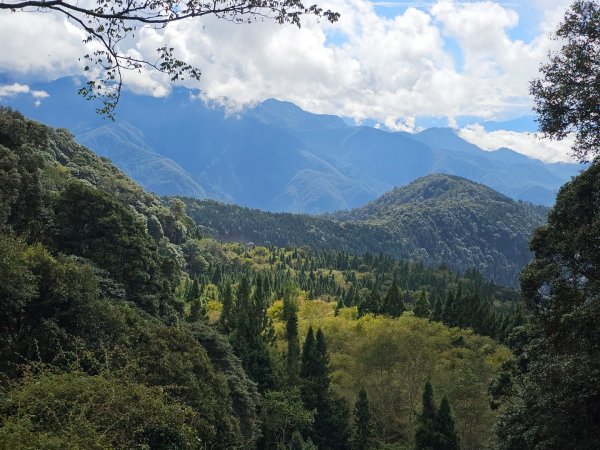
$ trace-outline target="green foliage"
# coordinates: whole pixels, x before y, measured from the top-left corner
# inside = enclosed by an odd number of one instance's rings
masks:
[[[78,448],[100,449],[109,448],[146,448],[163,449],[200,448],[204,443],[201,433],[202,425],[199,416],[190,408],[169,399],[161,389],[149,387],[124,380],[99,375],[91,376],[77,372],[59,374],[48,373],[25,379],[6,393],[0,404],[0,447],[15,449],[42,448],[47,449]]]
[[[532,448],[572,448],[591,449],[600,446],[600,399],[597,382],[600,378],[600,335],[597,324],[600,319],[598,296],[600,289],[600,253],[595,243],[600,232],[600,215],[597,206],[600,189],[600,166],[596,163],[561,189],[555,206],[550,213],[547,225],[538,229],[530,242],[536,258],[522,273],[522,291],[528,307],[533,313],[530,324],[516,329],[509,337],[509,343],[517,355],[516,361],[506,366],[504,371],[490,387],[497,401],[507,401],[507,408],[499,424],[498,435],[501,449]],[[560,414],[555,408],[560,404]]]
[[[443,397],[439,410],[436,410],[433,398],[433,391],[431,383],[427,382],[423,393],[422,406],[422,411],[419,417],[419,424],[415,436],[415,450],[460,450],[459,440],[454,428],[454,421],[452,417],[449,403],[446,397]]]
[[[548,209],[512,200],[484,186],[456,177],[441,174],[429,176],[386,194],[363,208],[322,217],[277,213],[269,213],[211,201],[202,201],[184,198],[188,213],[205,233],[226,241],[233,239],[265,245],[286,246],[310,246],[314,251],[336,250],[355,254],[384,253],[397,258],[421,261],[428,265],[451,264],[456,269],[463,271],[473,267],[498,283],[517,286],[519,272],[532,258],[526,246],[534,229],[545,221]]]
[[[368,450],[373,448],[373,434],[369,404],[366,391],[361,387],[355,404],[354,415],[354,430],[352,442],[352,450]]]
[[[551,53],[549,62],[540,67],[542,78],[531,81],[530,92],[535,100],[534,108],[538,115],[539,129],[549,137],[561,140],[574,132],[576,137],[572,153],[582,161],[593,159],[598,155],[600,144],[600,123],[597,106],[600,102],[600,92],[597,88],[600,81],[600,60],[598,56],[600,45],[600,5],[597,0],[577,0],[571,5],[555,34],[555,38],[562,44],[560,49]]]
[[[295,437],[296,443],[294,445],[294,434],[301,436],[299,432],[310,429],[314,419],[314,411],[310,411],[305,409],[297,389],[285,391],[270,391],[266,392],[263,399],[261,408],[263,428],[263,434],[262,443],[265,448],[276,448],[281,445],[285,447],[289,441],[292,447],[299,445],[298,436]],[[300,449],[304,448],[304,442],[302,439]]]
[[[405,311],[405,307],[400,290],[395,278],[394,278],[383,301],[382,310],[383,314],[387,315],[391,317],[398,317]]]
[[[421,318],[429,318],[430,314],[430,305],[427,299],[425,291],[422,290],[419,295],[418,299],[413,310],[414,315]]]

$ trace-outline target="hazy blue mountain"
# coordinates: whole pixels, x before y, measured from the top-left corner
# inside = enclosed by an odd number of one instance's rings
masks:
[[[106,157],[113,161],[118,162],[118,166],[131,178],[138,181],[148,190],[166,195],[191,195],[198,198],[206,198],[207,194],[205,189],[188,173],[180,166],[172,160],[156,153],[145,143],[142,132],[129,124],[107,124],[75,136],[78,142],[88,147],[93,148],[98,155]]]
[[[387,131],[365,126],[352,126],[338,116],[315,114],[304,111],[292,103],[271,99],[239,112],[228,112],[200,101],[184,88],[177,88],[167,98],[155,98],[124,93],[119,106],[116,125],[96,116],[93,104],[83,101],[75,95],[76,87],[72,78],[31,87],[45,90],[51,95],[38,107],[26,96],[10,98],[9,103],[29,116],[54,126],[70,128],[84,144],[110,159],[146,188],[158,194],[176,194],[217,199],[267,210],[318,213],[358,207],[395,187],[432,173],[446,173],[460,176],[489,186],[510,197],[546,205],[552,205],[558,188],[579,171],[576,164],[546,164],[508,149],[486,152],[460,138],[454,130],[447,128],[431,128],[417,134]],[[530,118],[515,121],[525,126]]]

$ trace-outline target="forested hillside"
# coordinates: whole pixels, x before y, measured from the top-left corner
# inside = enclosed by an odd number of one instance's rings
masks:
[[[385,256],[353,255],[343,251],[318,251],[307,248],[224,244],[205,236],[186,213],[186,204],[174,198],[167,206],[132,182],[108,162],[75,143],[67,131],[50,129],[3,108],[0,112],[0,291],[0,448],[114,448],[260,448],[348,449],[361,438],[372,447],[405,449],[424,433],[420,397],[427,381],[434,383],[432,400],[455,428],[446,431],[468,449],[481,448],[491,437],[497,415],[487,403],[487,382],[512,355],[501,343],[512,329],[527,320],[520,309],[517,293],[488,281],[473,270],[461,275],[444,267],[434,269]],[[359,396],[360,413],[352,409]]]
[[[204,232],[223,240],[241,241],[280,246],[298,246],[307,245],[314,249],[336,249],[359,254],[364,252],[385,253],[398,258],[420,261],[430,265],[447,264],[462,271],[473,267],[498,283],[516,286],[519,272],[531,259],[528,242],[534,229],[545,222],[548,209],[522,202],[516,202],[482,185],[457,177],[442,175],[431,175],[394,190],[362,208],[320,217],[300,215],[268,213],[210,201],[200,201],[184,198],[188,213]]]

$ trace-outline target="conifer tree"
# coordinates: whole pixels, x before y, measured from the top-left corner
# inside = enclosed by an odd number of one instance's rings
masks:
[[[296,292],[294,288],[291,284],[287,284],[284,289],[283,306],[283,317],[286,322],[286,339],[287,343],[286,364],[286,372],[288,384],[291,386],[297,385],[300,366],[300,350],[298,338],[298,326]]]
[[[437,417],[437,426],[440,439],[438,448],[441,450],[459,450],[460,448],[458,435],[455,429],[455,425],[453,417],[452,417],[450,405],[446,397],[444,396],[441,402],[439,411]]]
[[[438,297],[435,302],[433,310],[431,315],[431,319],[438,322],[442,321],[443,306],[442,303],[441,299]]]
[[[274,382],[272,365],[268,348],[272,340],[272,327],[266,315],[267,300],[262,276],[258,275],[256,279],[254,292],[252,294],[248,277],[243,277],[238,288],[238,292],[235,313],[235,326],[230,338],[232,346],[241,360],[246,372],[258,385],[259,389],[263,391],[273,386]]]
[[[190,301],[200,298],[201,294],[201,291],[199,283],[197,278],[194,278],[194,279],[187,294],[187,300]]]
[[[376,314],[380,313],[381,305],[381,300],[379,295],[378,288],[376,283],[374,283],[370,293],[367,298],[362,300],[358,306],[359,318],[369,313]]]
[[[431,383],[428,381],[425,385],[422,401],[422,411],[418,419],[418,427],[415,434],[415,450],[432,450],[437,449],[438,438],[437,433],[436,409],[434,404],[433,395],[433,391]]]
[[[354,428],[354,433],[352,443],[352,450],[368,450],[373,448],[373,432],[368,399],[367,394],[364,388],[361,388],[357,399],[355,405],[354,415],[355,419]]]
[[[231,283],[227,281],[224,286],[223,290],[222,307],[221,314],[219,320],[219,328],[223,333],[228,334],[231,332],[233,324],[233,318],[234,302],[233,291]]]
[[[451,327],[456,326],[455,313],[455,298],[452,292],[448,292],[444,305],[442,313],[442,322],[446,325]]]
[[[415,316],[422,318],[429,318],[430,314],[430,306],[428,301],[424,290],[421,290],[417,301],[413,310]]]
[[[391,317],[398,317],[405,311],[405,307],[400,290],[397,283],[395,279],[394,279],[384,299],[382,308],[382,312],[387,315]]]

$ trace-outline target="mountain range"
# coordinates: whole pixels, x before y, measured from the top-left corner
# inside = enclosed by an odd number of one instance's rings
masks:
[[[558,188],[581,170],[579,165],[565,163],[547,164],[505,148],[488,152],[462,139],[455,130],[448,128],[431,128],[415,134],[387,131],[371,127],[349,125],[342,117],[308,113],[292,103],[271,99],[237,113],[228,113],[220,108],[204,104],[182,88],[176,88],[168,98],[152,98],[125,93],[119,106],[117,121],[113,123],[96,116],[91,105],[76,97],[73,79],[63,79],[35,87],[51,94],[37,107],[17,96],[9,100],[9,105],[34,118],[52,125],[71,129],[79,142],[108,158],[145,188],[160,195],[174,195],[214,199],[269,211],[319,213],[347,210],[361,206],[390,190],[433,172],[457,175],[486,185],[512,198],[543,205],[552,205]]]

